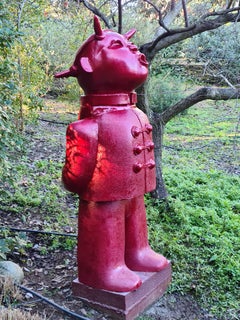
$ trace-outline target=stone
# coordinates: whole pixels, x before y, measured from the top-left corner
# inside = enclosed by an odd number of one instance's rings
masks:
[[[13,278],[12,279],[17,283],[21,283],[23,281],[24,275],[22,268],[17,264],[11,261],[0,261],[0,276]]]

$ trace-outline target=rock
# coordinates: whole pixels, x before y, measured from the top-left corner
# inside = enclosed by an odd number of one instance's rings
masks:
[[[15,263],[11,261],[0,261],[0,276],[9,277],[13,279],[15,281],[13,282],[19,283],[23,281],[24,275],[23,271],[20,266]]]

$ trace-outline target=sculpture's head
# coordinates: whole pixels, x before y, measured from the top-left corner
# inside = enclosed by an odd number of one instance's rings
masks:
[[[148,64],[144,55],[145,54],[140,53],[135,45],[129,41],[136,31],[132,30],[123,35],[110,30],[102,30],[98,19],[95,15],[94,20],[94,27],[95,33],[85,41],[78,51],[73,64],[70,69],[60,72],[55,75],[56,78],[67,77],[71,76],[76,77],[85,94],[102,93],[109,93],[130,92],[139,86],[146,80],[148,72]]]

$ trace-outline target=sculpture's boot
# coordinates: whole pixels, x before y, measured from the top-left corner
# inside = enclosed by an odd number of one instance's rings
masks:
[[[79,281],[91,287],[112,291],[123,292],[131,291],[137,289],[142,283],[139,277],[127,267],[124,260],[125,240],[125,200],[112,202],[89,202],[80,200],[79,218],[78,251],[78,277]]]
[[[129,200],[129,204],[127,205],[126,220],[126,235],[125,260],[126,264],[130,269],[135,271],[154,272],[159,271],[163,269],[168,265],[169,261],[163,256],[153,251],[150,247],[148,241],[148,233],[147,228],[146,213],[143,195]]]

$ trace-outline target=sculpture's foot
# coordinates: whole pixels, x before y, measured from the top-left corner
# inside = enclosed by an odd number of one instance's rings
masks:
[[[126,257],[126,264],[130,269],[135,271],[150,272],[157,272],[163,270],[169,263],[169,261],[163,256],[155,252],[149,247],[145,247],[144,249],[138,250],[132,253],[129,252]]]
[[[138,275],[136,274],[124,265],[123,265],[110,270],[104,270],[101,272],[99,272],[99,277],[97,272],[91,276],[82,275],[80,270],[79,275],[79,281],[89,286],[94,288],[103,289],[109,291],[123,292],[127,292],[135,290],[141,286],[142,282]]]

